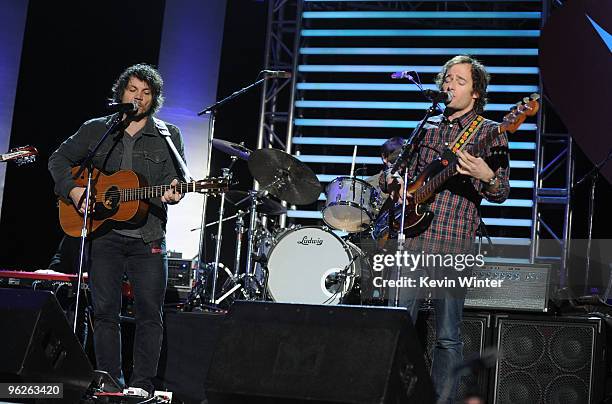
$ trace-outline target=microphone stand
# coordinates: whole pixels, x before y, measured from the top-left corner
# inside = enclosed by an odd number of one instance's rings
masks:
[[[587,244],[586,259],[584,294],[587,295],[590,293],[589,289],[590,275],[592,234],[594,210],[595,191],[601,169],[612,157],[612,148],[606,157],[602,161],[597,164],[579,180],[575,183],[574,187],[579,185],[590,177],[591,179],[591,183],[589,203],[588,226],[588,235]]]
[[[92,186],[93,157],[103,142],[120,127],[125,128],[129,118],[123,121],[123,113],[118,113],[112,118],[110,126],[84,160],[80,164],[80,168],[72,178],[75,179],[80,177],[84,170],[87,170],[87,185],[85,191],[85,198],[84,202],[86,209],[83,217],[83,221],[80,238],[79,261],[78,269],[77,288],[75,311],[73,322],[73,331],[76,336],[77,328],[77,323],[80,299],[85,253],[85,245],[88,234],[87,224],[90,218],[90,198],[93,185]]]
[[[397,251],[404,251],[405,236],[404,231],[407,196],[408,173],[406,167],[402,167],[413,157],[417,146],[422,140],[425,133],[424,128],[425,124],[438,108],[438,102],[434,99],[431,106],[427,109],[424,117],[416,128],[405,142],[399,155],[394,162],[391,171],[392,175],[401,168],[404,170],[404,191],[402,195],[402,210],[400,220],[400,226],[397,239]],[[395,213],[393,208],[391,208],[389,224],[389,231],[391,231]],[[395,295],[394,304],[395,308],[399,306],[399,288]],[[401,272],[398,266],[396,278],[398,284],[401,277]]]
[[[198,112],[197,116],[209,114],[209,123],[207,157],[207,162],[205,172],[205,178],[210,177],[214,132],[214,125],[218,108],[253,88],[264,82],[269,76],[264,77],[220,100]],[[203,203],[200,231],[200,238],[198,258],[198,278],[202,278],[202,272],[206,265],[203,257],[205,253],[205,245],[206,241],[205,232],[206,224],[205,220],[208,201],[208,195],[204,194]],[[215,258],[215,265],[213,269],[212,289],[208,297],[208,302],[215,306],[215,296],[218,273],[218,251]],[[222,195],[222,205],[224,198]],[[260,75],[266,72],[262,71]]]

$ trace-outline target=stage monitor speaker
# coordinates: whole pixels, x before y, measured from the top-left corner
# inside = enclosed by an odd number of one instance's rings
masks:
[[[466,361],[479,357],[491,343],[491,317],[489,314],[464,312],[461,328],[461,334],[464,345],[463,350],[463,356]],[[420,310],[417,325],[417,329],[420,339],[424,344],[425,363],[428,371],[431,371],[436,335],[436,318],[434,310]],[[472,374],[464,375],[461,379],[457,388],[456,401],[461,402],[466,396],[475,395],[485,398],[488,396],[488,377],[490,369],[475,369]]]
[[[77,404],[93,380],[93,370],[77,338],[74,334],[56,298],[51,292],[20,289],[0,289],[0,344],[1,348],[0,375],[1,382],[50,383],[63,383],[63,400],[58,401]]]
[[[565,317],[553,318],[505,317],[499,316],[497,320],[497,341],[499,353],[495,371],[493,396],[492,403],[497,404],[545,403],[550,404],[576,404],[599,403],[603,398],[605,378],[605,328],[602,320],[596,317]]]
[[[423,355],[407,310],[394,308],[309,305],[238,301],[234,303],[222,326],[206,380],[206,391],[210,403],[328,403],[433,403],[433,388],[423,360]]]
[[[164,337],[158,370],[157,381],[156,385],[158,389],[172,391],[174,398],[186,403],[202,403],[206,398],[203,379],[209,367],[215,344],[217,340],[222,321],[225,315],[208,312],[173,312],[167,311],[165,315],[164,324]]]

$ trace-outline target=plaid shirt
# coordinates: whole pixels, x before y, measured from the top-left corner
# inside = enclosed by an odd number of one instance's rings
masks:
[[[495,193],[488,192],[486,185],[481,181],[465,175],[456,175],[447,181],[438,191],[430,207],[434,214],[432,222],[425,232],[407,241],[407,249],[414,251],[423,251],[433,253],[468,253],[473,251],[476,233],[480,220],[478,208],[483,197],[491,202],[502,203],[509,196],[509,168],[506,163],[498,167],[490,162],[491,148],[496,146],[509,147],[506,133],[498,134],[498,124],[486,119],[479,130],[464,149],[473,154],[474,145],[481,143],[485,135],[489,134],[489,147],[484,148],[487,152],[480,156],[486,160],[498,177],[499,187]],[[466,126],[478,116],[473,110],[450,122],[443,114],[430,118],[425,125],[426,133],[408,167],[408,173],[413,179],[430,163],[441,154]]]

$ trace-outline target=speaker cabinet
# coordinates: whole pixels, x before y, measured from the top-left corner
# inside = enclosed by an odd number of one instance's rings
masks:
[[[547,403],[558,404],[599,403],[603,398],[603,387],[605,380],[605,328],[600,318],[575,318],[571,317],[553,318],[506,317],[500,315],[497,319],[497,345],[499,352],[494,377],[493,398],[491,402],[498,404]]]
[[[207,395],[210,403],[298,403],[306,400],[310,403],[426,403],[433,402],[433,388],[424,364],[423,358],[409,314],[405,309],[365,307],[307,305],[236,301],[223,323],[206,380]]]
[[[64,389],[62,403],[78,402],[83,395],[93,379],[93,370],[82,348],[72,330],[56,298],[51,292],[20,289],[0,289],[0,358],[0,378],[1,382],[52,383],[63,383]]]
[[[461,328],[462,340],[464,344],[463,352],[464,360],[469,360],[480,356],[483,352],[491,343],[491,316],[487,314],[464,312]],[[420,310],[417,325],[417,330],[419,335],[419,339],[423,342],[425,362],[428,371],[431,372],[433,356],[433,349],[435,345],[436,333],[436,318],[434,310]],[[457,388],[456,400],[458,402],[468,395],[478,394],[481,397],[487,397],[489,378],[488,379],[489,369],[476,369],[475,371],[462,377]]]
[[[158,368],[157,385],[159,389],[165,389],[173,392],[175,398],[186,403],[203,403],[206,398],[203,379],[208,370],[221,325],[225,315],[206,312],[166,312],[164,322],[164,339]],[[210,370],[215,372],[214,368]]]

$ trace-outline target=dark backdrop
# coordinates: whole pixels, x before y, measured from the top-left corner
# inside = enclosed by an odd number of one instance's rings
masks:
[[[13,268],[33,270],[46,267],[62,236],[58,220],[52,179],[47,169],[48,156],[86,120],[107,114],[105,106],[113,82],[125,67],[140,62],[158,64],[165,0],[131,1],[78,2],[62,3],[32,0],[29,4],[13,120],[10,146],[35,145],[41,154],[35,164],[19,167],[12,164],[7,167],[0,231],[2,235],[2,247],[0,251],[0,268]],[[228,1],[218,95],[223,96],[253,80],[262,68],[266,21],[264,1]],[[257,90],[226,106],[219,114],[216,136],[237,141],[247,140],[254,147],[257,135],[258,95]],[[214,159],[213,174],[226,162],[222,159]],[[245,178],[246,165],[242,163],[237,168]],[[240,185],[249,183],[248,179],[243,179]]]

